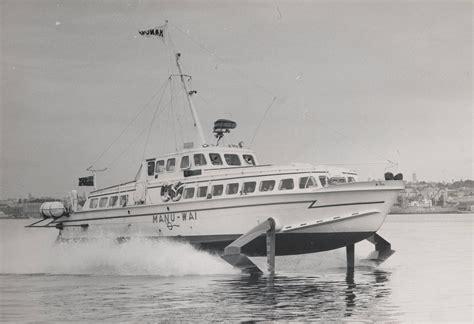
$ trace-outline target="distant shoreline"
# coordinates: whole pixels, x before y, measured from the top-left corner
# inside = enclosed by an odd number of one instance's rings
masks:
[[[435,214],[474,214],[474,212],[468,211],[407,211],[405,212],[401,211],[397,211],[395,212],[390,212],[389,215],[412,215]]]
[[[424,207],[416,206],[418,207],[412,206],[403,208],[399,206],[392,206],[391,210],[390,210],[389,214],[455,214],[470,213],[474,213],[474,211],[466,210],[459,209],[453,206],[447,207],[442,207],[438,206],[434,207]]]

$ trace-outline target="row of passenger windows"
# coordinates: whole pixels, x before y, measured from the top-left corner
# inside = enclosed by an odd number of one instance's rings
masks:
[[[175,170],[176,164],[176,158],[171,158],[166,160],[166,166],[165,164],[165,160],[152,161],[148,161],[147,169],[148,175],[152,176],[156,173],[160,173],[165,171],[171,172]],[[224,154],[224,159],[227,165],[232,166],[241,166],[242,164],[240,157],[236,154]],[[201,153],[198,153],[193,155],[194,166],[204,166],[208,164],[207,159],[205,155]],[[208,156],[211,165],[224,165],[223,161],[220,154],[216,153],[210,153]],[[190,160],[190,156],[186,156],[181,157],[180,165],[180,169],[187,169],[191,167]],[[244,162],[244,165],[251,166],[255,165],[255,161],[252,155],[244,154],[242,158]]]
[[[250,182],[245,182],[241,185],[238,183],[230,183],[226,185],[225,190],[223,184],[219,184],[213,185],[209,193],[211,197],[220,196],[224,194],[229,195],[233,195],[239,193],[239,186],[241,189],[241,194],[247,194],[254,193],[257,188],[257,181],[248,181]],[[201,186],[196,188],[192,187],[185,188],[183,196],[184,199],[190,199],[194,197],[196,192],[196,198],[203,198],[208,196],[208,186]],[[300,189],[317,187],[317,183],[315,178],[311,176],[307,177],[303,177],[299,178],[298,185]],[[274,180],[262,180],[258,186],[258,191],[261,192],[273,191],[275,189],[276,181]],[[293,178],[279,180],[278,190],[291,190],[295,187]]]
[[[119,200],[119,196],[115,195],[116,196],[97,198],[90,199],[89,208],[101,208],[110,207],[108,208],[117,207],[124,207],[127,205],[128,201],[128,195],[121,195],[120,198],[120,202]]]
[[[234,195],[239,193],[239,187],[241,187],[241,194],[250,194],[255,192],[257,187],[257,181],[250,181],[242,183],[242,187],[239,183],[230,183],[225,186],[225,191],[223,184],[219,184],[213,185],[209,193],[211,197],[217,196],[221,196],[225,193],[227,195]],[[96,198],[90,199],[89,208],[100,208],[125,207],[128,202],[128,195],[116,195],[108,197]],[[201,186],[199,187],[189,187],[184,189],[183,198],[188,199],[194,198],[195,194],[197,198],[201,198],[208,197],[208,186]],[[298,185],[299,189],[313,188],[318,186],[316,180],[312,175],[298,178]],[[258,191],[261,192],[273,191],[275,189],[276,181],[274,180],[263,180],[259,182]],[[344,177],[335,177],[328,179],[324,176],[319,176],[322,186],[326,186],[327,183],[331,184],[344,183],[347,181]],[[287,178],[279,181],[278,190],[291,190],[295,187],[293,178]],[[355,182],[354,177],[349,177],[347,182]]]
[[[344,183],[349,182],[349,183],[354,182],[356,181],[354,177],[348,177],[346,181],[346,178],[341,176],[342,177],[332,177],[328,179],[329,186],[330,185],[340,184]]]

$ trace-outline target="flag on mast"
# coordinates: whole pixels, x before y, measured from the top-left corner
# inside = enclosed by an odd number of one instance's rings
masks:
[[[146,30],[142,30],[138,32],[141,36],[150,37],[157,37],[162,39],[162,40],[166,39],[164,38],[165,32],[166,24],[160,26]]]
[[[94,176],[89,176],[87,177],[83,177],[79,178],[79,182],[78,185],[81,186],[94,186]]]

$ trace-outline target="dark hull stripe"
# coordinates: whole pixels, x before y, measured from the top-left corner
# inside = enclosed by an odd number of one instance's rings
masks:
[[[342,233],[283,233],[276,236],[276,255],[289,255],[311,253],[332,250],[356,243],[365,239],[374,233],[370,232],[344,232]],[[243,247],[241,252],[249,256],[266,256],[266,237],[263,235]],[[218,252],[222,251],[231,241],[225,242],[217,242],[196,244],[200,247],[206,250],[214,250]]]
[[[351,203],[338,204],[328,205],[314,206],[314,204],[318,201],[314,201],[308,208],[312,209],[315,208],[321,208],[334,207],[345,206],[358,205],[362,205],[375,204],[384,203],[384,201],[365,202]]]
[[[338,233],[281,233],[276,235],[276,255],[289,255],[310,253],[326,251],[335,249],[359,242],[371,236],[374,232],[340,232]],[[221,254],[227,246],[240,236],[238,235],[217,235],[213,236],[193,236],[171,237],[148,237],[147,239],[184,241],[204,250],[214,252]],[[242,253],[251,256],[266,256],[266,236],[262,235],[246,245],[242,249]],[[86,241],[91,240],[86,238],[80,239],[59,239],[63,241]],[[131,239],[130,237],[117,237],[117,242],[125,242]]]
[[[288,233],[295,232],[295,231],[299,231],[308,227],[312,227],[336,223],[343,221],[347,221],[349,218],[345,217],[343,218],[339,217],[335,217],[335,218],[318,222],[314,224],[314,223],[309,226],[299,227],[285,227],[284,233]],[[380,212],[371,212],[367,213],[352,215],[350,217],[351,220],[355,218],[364,217],[372,215],[379,213]],[[88,227],[90,225],[87,223],[68,225],[63,225],[61,222],[60,226],[63,228],[68,227],[84,227],[84,226]],[[175,235],[177,236],[165,236],[172,239],[175,238],[180,238],[183,236],[179,235]],[[44,227],[53,228],[53,226],[49,226],[45,225],[46,226],[34,226],[37,227]],[[237,234],[237,237],[243,235],[241,234]],[[213,235],[213,237],[217,236],[218,235]],[[201,237],[203,236],[198,236]]]
[[[189,208],[185,210],[183,210],[160,212],[146,213],[142,214],[130,215],[117,216],[103,217],[99,217],[87,218],[75,220],[55,220],[56,223],[62,222],[63,223],[76,222],[96,220],[115,219],[120,218],[124,218],[139,217],[153,215],[159,215],[171,213],[177,213],[188,212]],[[244,205],[240,206],[238,205],[234,206],[218,207],[211,208],[193,209],[191,210],[199,212],[201,211],[220,210],[238,208],[258,207],[263,206],[278,205],[297,204],[312,203],[308,208],[317,208],[313,206],[317,201],[295,201],[293,202],[282,202],[272,203],[258,204]],[[354,203],[348,203],[336,205],[328,205],[318,206],[318,208],[355,205],[372,204],[384,203],[384,201],[379,201],[375,202],[366,202],[362,203],[358,202]]]
[[[140,217],[144,216],[155,215],[159,215],[172,213],[176,213],[189,212],[189,208],[184,210],[179,210],[173,211],[171,210],[163,212],[157,212],[140,214],[132,215],[114,216],[106,217],[86,218],[78,220],[68,220],[60,221],[65,223],[68,222],[73,222],[93,220],[113,219],[120,218]],[[260,204],[244,205],[240,206],[236,205],[237,206],[216,207],[210,208],[192,209],[192,211],[196,211],[198,212],[202,211],[219,210],[238,208],[256,207],[263,206],[289,204],[310,203],[314,201],[296,201],[294,202],[284,202],[272,203]]]

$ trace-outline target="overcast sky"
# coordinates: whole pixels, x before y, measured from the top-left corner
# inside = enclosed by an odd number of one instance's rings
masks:
[[[382,177],[386,165],[376,163],[390,161],[400,163],[392,172],[403,172],[408,180],[415,171],[419,180],[445,180],[473,178],[472,35],[472,6],[471,2],[339,1],[317,1],[310,3],[271,0],[256,2],[232,1],[1,1],[1,103],[0,198],[34,195],[60,195],[71,189],[77,189],[77,177],[89,175],[85,170],[110,144],[157,91],[170,72],[166,47],[162,42],[137,36],[137,30],[161,25],[168,18],[176,50],[182,51],[184,72],[193,75],[193,88],[199,92],[195,99],[209,142],[213,142],[211,131],[213,121],[221,117],[234,119],[239,125],[227,141],[244,141],[248,146],[267,106],[277,98],[263,122],[252,145],[262,163],[346,163],[359,172],[361,179]],[[132,179],[142,158],[147,131],[158,97],[152,103],[108,152],[96,164],[97,168],[112,164],[98,179],[103,186]],[[173,129],[188,129],[183,107],[176,101],[174,106],[181,116],[181,123],[172,124],[170,109],[158,115],[152,129],[146,157],[174,150]],[[121,158],[114,160],[128,146]]]

